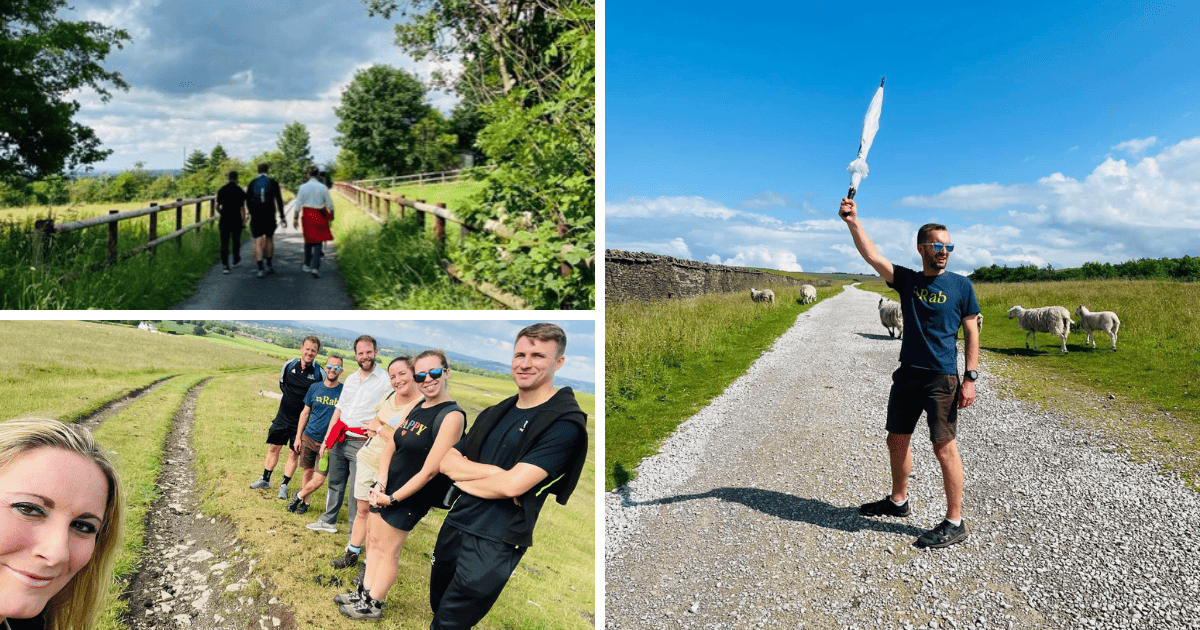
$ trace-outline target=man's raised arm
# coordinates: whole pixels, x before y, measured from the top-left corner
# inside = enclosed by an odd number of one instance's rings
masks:
[[[865,232],[857,217],[857,209],[855,201],[847,198],[842,198],[839,214],[849,227],[855,246],[866,262],[872,266],[886,282],[891,283],[893,279],[893,265],[878,252],[874,244]]]

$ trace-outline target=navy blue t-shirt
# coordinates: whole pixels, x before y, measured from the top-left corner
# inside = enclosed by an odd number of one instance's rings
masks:
[[[485,440],[479,455],[479,462],[510,470],[518,463],[530,463],[548,472],[548,478],[539,483],[538,487],[546,486],[565,473],[581,431],[577,425],[569,421],[557,421],[543,433],[526,456],[517,461],[517,452],[526,426],[533,418],[540,408],[520,409],[514,406],[496,425]],[[464,493],[456,501],[446,518],[445,522],[459,529],[495,542],[502,542],[509,522],[523,508],[515,504],[512,499],[483,499]],[[541,492],[525,500],[536,502],[534,514],[539,514],[548,493]],[[465,447],[465,437],[454,447],[461,452]]]
[[[304,433],[319,443],[323,441],[330,421],[334,412],[344,385],[340,382],[335,388],[330,388],[322,382],[311,384],[304,400],[304,404],[311,409]]]
[[[972,284],[967,277],[948,271],[932,277],[902,266],[893,265],[893,282],[887,285],[898,291],[904,320],[904,331],[899,360],[904,365],[937,371],[943,374],[957,375],[957,359],[956,338],[962,319],[980,312]]]

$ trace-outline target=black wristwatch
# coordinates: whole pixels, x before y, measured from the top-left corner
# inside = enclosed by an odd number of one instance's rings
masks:
[[[964,379],[972,382],[978,380],[978,372],[975,370],[966,370],[964,374]]]

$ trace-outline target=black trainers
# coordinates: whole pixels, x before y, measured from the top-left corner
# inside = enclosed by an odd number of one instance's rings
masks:
[[[379,621],[381,617],[381,613],[384,603],[378,600],[371,599],[369,596],[353,604],[339,605],[339,612],[348,618],[358,620]]]
[[[964,541],[968,536],[968,530],[964,521],[960,521],[960,525],[956,526],[944,519],[939,525],[921,535],[916,542],[917,546],[923,548],[943,548]]]
[[[908,500],[899,505],[893,504],[890,495],[877,502],[864,504],[859,507],[859,513],[864,516],[889,516],[906,517],[911,514],[911,508]]]
[[[342,557],[331,560],[331,565],[336,569],[343,569],[356,566],[359,558],[359,554],[351,551],[347,550]]]
[[[295,509],[293,513],[300,514],[305,514],[309,510],[310,504],[304,502],[300,502]]]
[[[293,496],[291,500],[287,505],[287,511],[294,513],[296,513],[299,506],[303,504],[299,496],[299,490]]]

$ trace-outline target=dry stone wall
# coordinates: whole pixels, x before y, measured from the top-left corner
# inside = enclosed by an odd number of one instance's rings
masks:
[[[746,291],[752,287],[757,288],[787,286],[798,288],[804,282],[794,278],[746,268],[710,264],[654,254],[616,250],[605,250],[605,302],[615,302],[689,298],[711,293]]]

